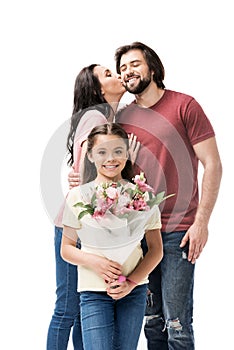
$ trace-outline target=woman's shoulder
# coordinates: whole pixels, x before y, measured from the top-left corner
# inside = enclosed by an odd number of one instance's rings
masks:
[[[91,110],[87,110],[83,115],[81,119],[80,123],[83,122],[83,123],[86,122],[91,119],[92,120],[97,119],[104,120],[106,123],[106,118],[104,114],[100,111],[96,109],[89,109]]]
[[[80,143],[82,143],[93,128],[99,125],[108,123],[107,122],[107,120],[105,116],[99,111],[95,109],[93,110],[89,110],[83,114],[83,115],[77,127],[75,136],[75,140],[78,141],[80,140]]]

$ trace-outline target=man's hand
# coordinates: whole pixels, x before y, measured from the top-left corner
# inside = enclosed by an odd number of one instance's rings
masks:
[[[136,135],[135,135],[131,133],[131,134],[128,135],[129,139],[129,153],[130,159],[133,165],[135,162],[137,157],[141,144],[137,139]]]
[[[195,223],[189,228],[189,229],[186,233],[181,242],[180,247],[183,248],[189,240],[189,244],[188,261],[190,261],[193,265],[199,257],[208,240],[208,230],[207,226],[199,225]]]

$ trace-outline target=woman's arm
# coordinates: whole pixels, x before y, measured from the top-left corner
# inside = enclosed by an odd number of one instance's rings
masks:
[[[154,230],[150,230],[146,232],[145,236],[147,242],[148,250],[146,254],[143,259],[133,272],[128,276],[127,275],[127,280],[121,283],[117,280],[109,284],[107,292],[113,299],[119,299],[130,293],[133,288],[145,278],[146,278],[153,269],[158,265],[161,260],[163,256],[163,247],[160,228]]]
[[[73,237],[77,236],[76,231],[74,228],[68,226],[64,226],[63,230],[63,234],[61,246],[61,255],[64,260],[74,265],[82,265],[91,269],[98,275],[106,281],[109,282],[114,279],[117,279],[120,274],[121,276],[122,266],[118,263],[110,260],[104,257],[82,251],[82,250],[76,248],[76,240],[68,237]]]

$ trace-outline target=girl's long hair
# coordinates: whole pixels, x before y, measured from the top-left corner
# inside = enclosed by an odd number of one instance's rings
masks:
[[[98,64],[92,64],[88,66],[83,68],[80,72],[76,78],[74,87],[74,91],[73,110],[70,125],[70,130],[67,139],[67,147],[69,155],[69,158],[67,162],[68,165],[72,165],[74,160],[73,157],[73,150],[75,133],[80,120],[86,111],[92,109],[97,109],[107,117],[110,113],[111,108],[103,96],[101,92],[101,85],[98,78],[93,73],[95,67],[100,65]]]
[[[91,154],[97,135],[116,135],[124,140],[128,151],[129,145],[128,135],[122,127],[117,123],[108,123],[94,127],[87,138],[87,152],[84,160],[84,164],[83,183],[86,183],[92,181],[97,177],[97,173],[95,165],[88,160],[87,154]],[[134,175],[133,166],[130,160],[131,159],[127,159],[126,164],[121,174],[122,178],[132,182],[132,180]]]

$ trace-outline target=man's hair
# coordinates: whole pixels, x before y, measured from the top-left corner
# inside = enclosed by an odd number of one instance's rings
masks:
[[[146,45],[140,42],[133,42],[133,43],[129,45],[125,45],[118,48],[115,53],[116,69],[117,73],[121,74],[120,73],[120,62],[122,55],[126,54],[128,51],[133,50],[140,50],[143,54],[147,64],[150,71],[154,72],[153,79],[159,88],[165,89],[165,86],[163,82],[165,76],[165,72],[164,67],[159,57],[154,50],[149,47]]]

